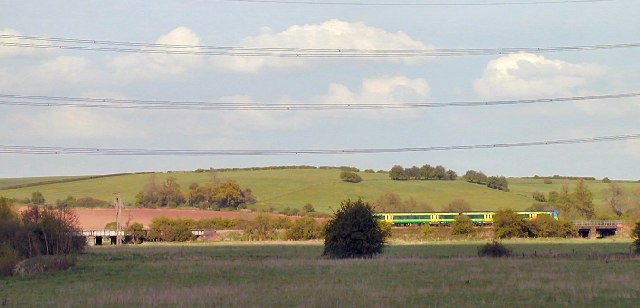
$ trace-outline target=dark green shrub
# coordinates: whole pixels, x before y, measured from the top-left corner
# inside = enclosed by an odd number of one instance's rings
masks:
[[[132,242],[135,244],[140,244],[144,241],[145,233],[143,230],[144,228],[143,224],[135,222],[131,224],[125,229],[125,235],[130,237]]]
[[[371,257],[382,252],[385,244],[385,234],[374,217],[372,207],[360,199],[356,201],[348,200],[342,202],[341,207],[328,222],[325,231],[325,238],[323,255],[333,258],[366,258]]]
[[[41,273],[63,271],[75,265],[76,261],[76,257],[72,255],[44,255],[23,260],[15,266],[13,274],[21,276],[27,276]]]
[[[634,249],[636,254],[640,254],[640,222],[637,222],[635,227],[632,231],[632,238],[634,239],[633,246],[634,244]]]
[[[358,183],[362,181],[362,179],[359,175],[354,172],[348,171],[343,171],[340,173],[340,177],[343,181],[351,183]]]
[[[6,244],[0,244],[0,277],[7,276],[11,276],[14,268],[16,264],[20,261],[20,257],[18,252],[11,247],[10,245]]]
[[[478,256],[483,257],[492,257],[496,258],[503,257],[507,257],[511,255],[511,250],[507,248],[502,244],[494,240],[494,241],[485,244],[478,249]]]

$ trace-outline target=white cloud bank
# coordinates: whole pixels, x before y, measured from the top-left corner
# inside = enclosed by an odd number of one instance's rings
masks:
[[[122,56],[114,58],[109,65],[115,70],[115,80],[128,81],[153,80],[181,76],[191,70],[196,69],[202,66],[204,62],[201,56],[185,54],[186,55],[174,54],[149,54],[141,53]],[[156,42],[158,44],[197,46],[201,45],[201,40],[196,34],[186,27],[179,27],[158,38]],[[201,50],[196,47],[187,47],[178,49],[172,48],[167,50],[177,50],[191,52]]]
[[[49,53],[49,50],[44,48],[36,48],[1,45],[0,48],[0,59],[4,58],[22,56],[38,56],[43,55]],[[27,44],[48,45],[48,42],[38,41],[34,41],[22,40],[14,38],[10,38],[1,38],[1,42],[8,44]],[[5,35],[19,36],[23,34],[13,29],[6,28],[4,29],[0,29],[0,34]]]
[[[490,99],[501,98],[543,97],[566,96],[574,95],[585,92],[589,85],[606,75],[608,70],[606,67],[593,64],[574,64],[559,60],[546,59],[544,56],[525,53],[507,55],[491,61],[487,65],[482,77],[474,82],[475,91],[482,97]]]
[[[427,81],[421,78],[411,79],[405,76],[383,76],[363,80],[360,93],[355,93],[346,86],[341,84],[331,84],[327,95],[319,100],[328,103],[351,104],[376,103],[400,103],[423,102],[429,99],[430,95],[430,87]]]
[[[368,26],[361,22],[349,22],[334,19],[318,24],[294,25],[281,32],[274,33],[268,28],[263,28],[260,35],[242,39],[235,45],[245,47],[311,48],[332,49],[429,49],[426,45],[402,32],[390,32],[377,28]],[[268,57],[233,57],[227,58],[223,57],[214,59],[215,65],[234,71],[249,73],[255,73],[265,69],[283,69],[303,66],[314,58],[307,58],[303,59],[292,57],[288,58]],[[380,61],[389,61],[414,63],[416,59],[373,58]]]

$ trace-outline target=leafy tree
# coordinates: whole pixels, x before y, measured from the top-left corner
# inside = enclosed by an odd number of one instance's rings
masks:
[[[593,197],[592,193],[584,182],[584,180],[579,180],[573,192],[573,198],[575,202],[574,206],[579,214],[583,217],[589,219],[595,216],[595,211],[593,201]]]
[[[603,183],[611,183],[611,181],[608,177],[604,177],[602,180]]]
[[[56,207],[59,208],[72,208],[76,207],[77,203],[77,199],[72,196],[69,196],[63,200],[57,200],[56,203]]]
[[[345,182],[354,183],[358,183],[362,181],[362,179],[357,173],[349,171],[342,171],[340,174],[340,179]]]
[[[473,221],[468,216],[464,215],[460,215],[455,218],[455,219],[452,225],[452,234],[457,235],[467,235],[471,234],[475,232],[475,227]]]
[[[487,182],[487,177],[484,173],[480,172],[482,171],[468,170],[463,177],[465,181],[478,184],[486,184]]]
[[[249,240],[259,241],[268,240],[273,240],[277,238],[275,222],[271,217],[265,214],[258,214],[254,220],[248,223],[245,229],[245,234]]]
[[[569,222],[565,221],[560,221],[556,220],[550,215],[544,214],[540,214],[534,219],[528,222],[529,227],[531,236],[539,238],[561,237],[565,238],[569,237],[573,237],[577,235],[577,230],[573,224]]]
[[[31,201],[32,204],[37,205],[44,205],[46,201],[43,195],[40,191],[36,191],[32,193]]]
[[[528,237],[532,234],[531,233],[526,221],[513,210],[511,209],[504,209],[496,212],[493,217],[493,225],[495,232],[497,238]]]
[[[371,257],[382,252],[385,245],[385,234],[376,220],[373,215],[373,210],[371,206],[360,199],[353,201],[347,199],[341,203],[341,207],[327,223],[324,234],[325,238],[323,255],[333,258],[366,258]]]
[[[305,214],[310,213],[316,212],[315,211],[314,206],[312,204],[308,203],[306,203],[303,207],[303,211]]]
[[[399,195],[395,193],[391,192],[384,192],[374,203],[374,207],[377,211],[382,212],[400,212],[404,211],[402,201]]]
[[[462,199],[455,199],[447,204],[443,209],[443,211],[448,212],[453,212],[458,213],[462,212],[471,211],[471,208],[469,204],[466,200]]]
[[[229,207],[234,208],[243,203],[243,194],[241,189],[238,183],[231,180],[223,181],[216,187],[216,189],[214,192],[214,200],[222,207]]]
[[[533,199],[538,202],[547,202],[547,200],[544,194],[545,193],[538,192],[540,191],[536,191],[532,193],[532,195]]]
[[[605,189],[603,193],[604,193],[606,202],[611,210],[619,217],[620,217],[624,214],[625,210],[629,203],[625,195],[624,188],[620,185],[615,183],[611,183],[608,189]]]
[[[394,165],[389,172],[389,177],[393,180],[408,180],[408,178],[403,167],[398,165]]]
[[[508,183],[507,179],[503,176],[497,177],[499,176],[492,176],[488,178],[487,179],[487,183],[486,185],[490,188],[505,191],[509,191],[508,187]]]
[[[126,227],[125,232],[126,235],[131,237],[133,243],[137,244],[141,244],[144,240],[145,232],[143,231],[144,227],[141,223],[135,222]]]
[[[310,217],[305,217],[296,220],[286,232],[286,238],[289,240],[308,240],[317,239],[322,236],[322,231],[318,223],[316,223],[316,220]]]

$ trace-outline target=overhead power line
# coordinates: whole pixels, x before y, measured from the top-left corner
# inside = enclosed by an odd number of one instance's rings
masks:
[[[247,156],[282,155],[335,155],[358,154],[369,154],[415,152],[447,151],[460,150],[489,149],[554,145],[566,145],[634,140],[640,139],[640,134],[621,135],[582,138],[538,141],[487,144],[419,147],[387,148],[349,149],[300,149],[278,150],[202,150],[176,149],[145,149],[123,148],[65,147],[30,146],[18,145],[0,145],[0,154],[68,155],[99,155],[122,156]]]
[[[434,102],[407,102],[377,103],[373,102],[365,103],[276,103],[242,102],[214,102],[192,101],[150,100],[102,98],[57,96],[21,95],[0,93],[0,106],[59,107],[93,108],[106,109],[172,110],[249,110],[282,111],[294,110],[305,111],[334,110],[367,110],[400,109],[435,108],[450,107],[470,107],[529,104],[577,101],[584,101],[631,98],[640,96],[640,91],[630,93],[623,93],[599,95],[564,97],[509,100],[480,101]]]
[[[415,49],[370,49],[348,48],[310,48],[288,47],[270,47],[226,46],[175,44],[170,44],[118,41],[69,38],[30,36],[9,34],[0,34],[0,46],[21,48],[54,49],[105,52],[154,54],[181,55],[216,56],[261,57],[305,58],[385,58],[420,57],[478,56],[483,55],[502,55],[522,53],[552,53],[634,48],[640,47],[640,42],[607,44],[562,46],[540,47],[475,48],[437,48]]]
[[[306,1],[284,0],[221,0],[227,2],[252,3],[267,4],[284,4],[307,5],[325,5],[354,6],[408,6],[412,7],[427,6],[433,7],[438,6],[444,7],[451,6],[499,6],[522,5],[537,5],[560,4],[576,4],[583,3],[606,2],[611,2],[616,0],[569,0],[525,1],[501,1],[479,2],[422,2],[368,2],[346,1]]]

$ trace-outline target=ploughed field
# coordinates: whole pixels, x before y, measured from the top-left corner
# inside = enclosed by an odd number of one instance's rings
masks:
[[[86,254],[80,255],[76,266],[66,271],[29,277],[0,278],[0,302],[10,306],[80,306],[84,307],[121,306],[278,306],[332,307],[371,306],[375,307],[436,306],[608,306],[631,307],[640,302],[640,258],[628,255],[630,242],[617,239],[602,241],[572,240],[518,240],[504,242],[517,256],[501,259],[477,258],[477,248],[485,242],[453,242],[421,243],[409,245],[392,244],[381,256],[372,259],[334,260],[321,258],[322,242],[294,243],[281,242],[263,243],[203,243],[114,247],[91,247]]]

